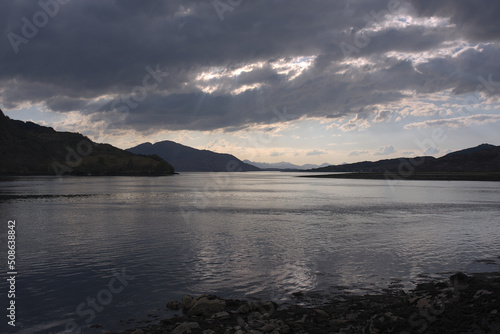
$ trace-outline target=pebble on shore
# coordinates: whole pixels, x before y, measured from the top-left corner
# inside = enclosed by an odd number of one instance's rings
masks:
[[[458,272],[445,282],[420,283],[413,291],[389,290],[382,294],[361,296],[357,295],[346,295],[338,296],[325,303],[319,303],[313,306],[303,306],[308,302],[315,301],[307,292],[295,293],[296,304],[278,305],[271,301],[248,301],[223,299],[213,295],[204,295],[196,297],[186,296],[180,301],[167,302],[167,307],[174,310],[182,308],[184,315],[162,320],[160,323],[122,332],[128,334],[158,334],[171,333],[175,334],[196,333],[206,334],[223,333],[235,334],[296,333],[361,333],[365,334],[392,333],[500,333],[500,273],[467,275]]]

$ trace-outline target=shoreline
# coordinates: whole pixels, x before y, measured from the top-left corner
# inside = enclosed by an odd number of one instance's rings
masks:
[[[212,295],[204,295],[196,297],[185,296],[182,301],[169,301],[165,309],[182,310],[182,315],[162,319],[158,323],[117,332],[102,331],[103,334],[151,334],[170,333],[177,334],[190,333],[197,334],[232,333],[236,334],[253,333],[362,333],[366,334],[385,333],[500,333],[500,273],[479,273],[468,276],[458,272],[445,281],[433,281],[419,284],[413,289],[407,292],[400,289],[387,289],[382,293],[367,295],[357,295],[345,294],[329,296],[321,292],[297,292],[293,294],[293,303],[277,304],[271,301],[252,301],[225,299]]]
[[[465,173],[446,173],[430,172],[426,173],[422,172],[405,175],[404,173],[390,172],[355,172],[351,173],[332,174],[310,175],[302,175],[297,177],[327,178],[350,179],[386,180],[390,182],[403,180],[430,181],[500,181],[500,173],[495,172],[487,173],[463,172]]]
[[[115,176],[120,177],[124,176],[131,177],[157,177],[179,175],[177,171],[172,173],[111,173],[107,174],[105,173],[99,174],[77,173],[67,173],[59,175],[52,173],[0,173],[0,178],[19,177],[48,177],[48,176],[57,178],[72,177],[111,177]]]

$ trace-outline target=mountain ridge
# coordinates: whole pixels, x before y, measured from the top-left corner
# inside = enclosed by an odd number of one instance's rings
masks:
[[[260,171],[261,169],[252,165],[245,163],[234,156],[226,153],[218,153],[207,150],[200,150],[168,140],[164,140],[153,144],[149,142],[143,143],[125,150],[137,154],[155,154],[170,162],[178,172],[224,172],[247,171]]]
[[[488,144],[482,144],[477,146],[449,153],[441,157],[437,158],[430,156],[424,156],[409,158],[405,157],[390,159],[386,159],[375,161],[364,161],[355,163],[339,165],[333,165],[321,168],[311,169],[310,172],[364,172],[372,173],[399,172],[403,169],[410,170],[413,172],[500,172],[500,146]]]
[[[255,162],[251,161],[247,159],[242,161],[246,162],[245,163],[253,165],[264,170],[304,170],[323,167],[329,166],[331,164],[325,163],[320,165],[314,164],[310,164],[298,165],[288,162],[283,161],[275,163]]]
[[[400,172],[405,169],[415,172],[500,172],[500,146],[485,144],[452,152],[438,158],[427,156],[408,158],[385,159],[376,161],[366,161],[308,169],[303,169],[306,165],[300,166],[285,162],[277,163],[256,163],[263,167],[272,166],[263,170],[248,160],[242,161],[230,154],[197,149],[167,140],[155,143],[146,142],[126,150],[122,150],[111,145],[94,143],[88,138],[78,133],[66,132],[59,132],[50,127],[42,126],[29,121],[12,120],[0,110],[0,174],[21,175],[49,175],[53,174],[90,175],[165,175],[174,173],[174,168],[180,171],[233,171],[292,170],[314,172],[360,172],[369,173]]]
[[[79,133],[65,132],[59,132],[50,127],[42,126],[29,121],[12,120],[0,110],[0,174],[5,175],[135,175],[169,175],[174,174],[174,168],[158,156],[143,156],[130,153],[108,144],[96,143]]]

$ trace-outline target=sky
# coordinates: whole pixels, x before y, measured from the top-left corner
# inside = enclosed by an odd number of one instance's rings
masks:
[[[53,127],[57,130],[79,132],[98,142],[107,142],[124,149],[143,143],[170,140],[200,149],[207,149],[259,162],[326,163],[334,164],[408,156],[433,155],[439,157],[449,152],[486,143],[500,145],[500,0],[488,0],[202,0],[136,1],[132,0],[15,0],[0,4],[0,107],[9,117]]]

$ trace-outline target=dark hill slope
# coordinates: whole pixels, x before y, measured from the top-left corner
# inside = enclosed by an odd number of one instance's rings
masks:
[[[311,171],[320,172],[377,172],[381,173],[387,171],[394,171],[399,169],[401,165],[409,163],[405,160],[410,160],[410,163],[414,164],[431,163],[436,158],[427,156],[410,159],[406,158],[386,159],[373,162],[369,161],[360,162],[348,164],[339,165],[335,165],[314,169]]]
[[[176,171],[211,171],[216,172],[249,171],[260,171],[258,167],[245,163],[232,155],[218,153],[206,150],[200,150],[170,141],[164,141],[153,144],[147,142],[126,150],[138,154],[155,154],[170,162],[175,167]]]
[[[316,172],[364,172],[377,173],[409,171],[414,172],[500,172],[500,146],[496,146],[488,144],[483,144],[478,146],[450,153],[440,158],[436,158],[429,156],[410,158],[403,158],[389,159],[372,162],[368,161],[341,165],[334,165],[310,170]]]
[[[425,163],[416,170],[426,172],[432,171],[433,172],[500,172],[500,146],[495,146],[487,144],[483,144],[476,147],[450,153],[437,159],[431,163]]]
[[[0,174],[19,175],[104,175],[166,175],[175,173],[173,167],[165,161],[157,156],[151,157],[141,156],[130,153],[107,144],[97,144],[81,134],[68,132],[58,132],[51,128],[38,125],[34,123],[12,120],[4,115],[0,109]]]

